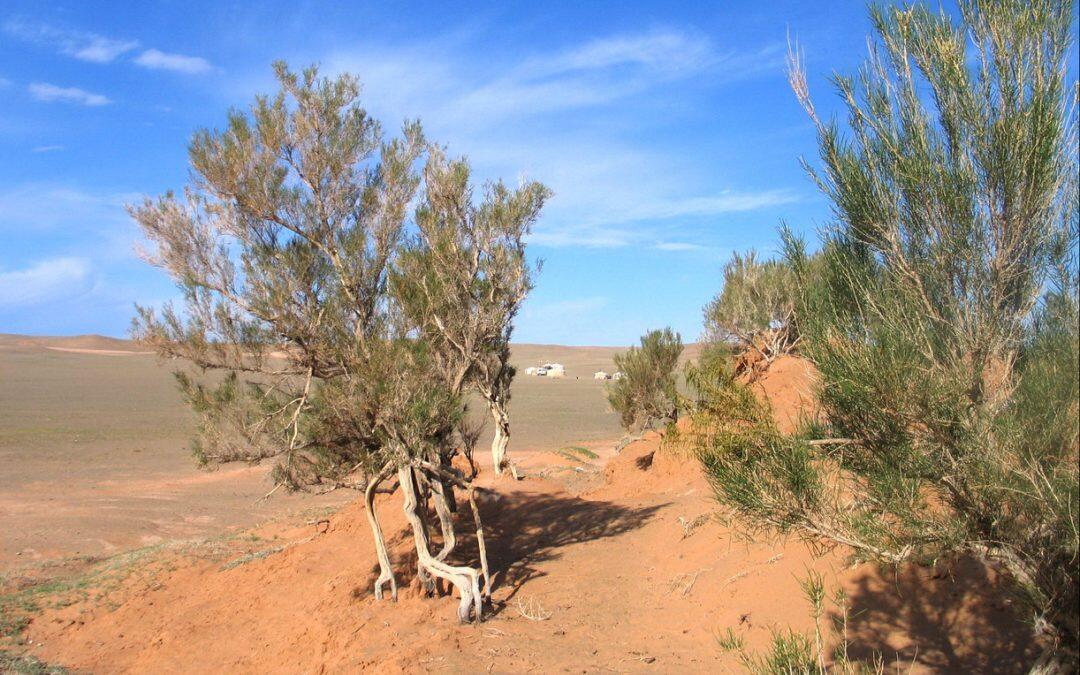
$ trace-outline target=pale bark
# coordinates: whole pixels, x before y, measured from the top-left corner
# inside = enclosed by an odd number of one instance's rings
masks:
[[[491,596],[492,580],[489,567],[481,517],[475,497],[476,488],[452,470],[437,466],[429,462],[417,461],[416,466],[443,481],[449,490],[454,486],[459,487],[465,491],[470,504],[473,515],[482,571],[485,580],[484,594],[489,600]]]
[[[427,508],[426,508],[429,490],[427,479],[422,475],[415,475],[415,481],[416,497],[418,504],[416,511],[418,520],[422,530],[425,542],[430,541]],[[417,578],[425,593],[430,596],[436,593],[436,586],[435,579],[425,567],[417,560]]]
[[[374,593],[377,600],[382,600],[384,584],[389,583],[393,600],[397,601],[397,586],[382,530],[374,509],[374,499],[378,486],[391,474],[393,469],[392,464],[387,464],[379,473],[370,480],[365,490],[365,500],[369,522],[372,530],[380,568],[380,574],[375,582]]]
[[[482,572],[484,579],[484,596],[489,600],[491,599],[492,583],[488,562],[482,522],[478,506],[475,497],[474,490],[470,487],[467,492],[474,519],[475,527],[475,532],[477,540]]]
[[[504,469],[508,469],[515,479],[519,479],[517,469],[509,458],[507,450],[510,437],[510,429],[509,416],[502,401],[495,399],[489,399],[489,408],[495,423],[494,437],[492,443],[492,456],[493,468],[497,476],[501,475]]]
[[[452,502],[453,487],[447,484],[440,478],[432,477],[430,481],[435,509],[439,519],[443,541],[443,546],[437,556],[437,560],[444,561],[456,546],[456,535],[454,529]]]
[[[449,565],[431,555],[425,526],[420,513],[417,483],[413,468],[407,466],[399,469],[399,479],[404,496],[403,509],[413,531],[419,566],[431,574],[452,584],[460,594],[458,617],[461,622],[469,622],[473,615],[478,623],[482,615],[482,597],[479,585],[479,573],[474,569]]]

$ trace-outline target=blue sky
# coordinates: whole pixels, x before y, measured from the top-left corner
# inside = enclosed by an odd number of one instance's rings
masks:
[[[139,234],[122,207],[143,195],[181,188],[188,178],[186,143],[197,128],[222,125],[229,107],[244,107],[256,93],[274,90],[270,62],[283,57],[296,67],[318,61],[325,72],[354,71],[364,83],[363,104],[393,132],[405,117],[421,117],[429,137],[470,158],[480,178],[538,178],[556,192],[533,236],[529,250],[546,263],[517,324],[516,341],[570,344],[629,344],[648,328],[670,325],[692,341],[701,331],[701,307],[719,290],[722,264],[734,249],[774,252],[779,221],[810,234],[830,217],[828,207],[799,166],[799,156],[815,157],[813,130],[786,85],[784,63],[787,34],[799,37],[820,111],[836,109],[828,74],[855,69],[864,54],[868,24],[864,3],[746,2],[503,3],[471,6],[465,3],[187,2],[4,2],[0,13],[0,332],[125,335],[135,302],[154,305],[177,295],[167,277],[138,259]]]

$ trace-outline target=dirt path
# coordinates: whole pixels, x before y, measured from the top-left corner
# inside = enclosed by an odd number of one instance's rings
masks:
[[[616,457],[609,448],[594,460],[572,461],[552,454],[534,457],[527,481],[499,484],[500,497],[482,503],[497,583],[491,612],[480,626],[461,626],[454,621],[453,598],[421,598],[411,576],[415,563],[397,496],[378,502],[404,590],[398,603],[373,600],[374,555],[362,505],[348,505],[317,532],[310,525],[264,535],[272,545],[262,554],[231,560],[179,559],[155,574],[138,575],[102,601],[45,613],[29,627],[32,653],[44,660],[92,672],[356,672],[362,669],[394,672],[739,672],[739,660],[719,647],[716,636],[730,627],[753,649],[766,645],[773,630],[812,630],[798,581],[812,567],[849,591],[854,614],[850,636],[860,649],[877,651],[919,671],[1014,672],[1031,656],[1015,618],[1001,600],[987,571],[957,569],[957,579],[917,572],[907,587],[899,576],[887,580],[868,569],[845,570],[838,553],[816,558],[800,543],[747,544],[710,516],[716,507],[696,466],[658,448],[656,438],[632,445]],[[460,550],[467,560],[475,553],[474,542],[465,539]],[[535,477],[539,474],[572,478],[568,481]]]

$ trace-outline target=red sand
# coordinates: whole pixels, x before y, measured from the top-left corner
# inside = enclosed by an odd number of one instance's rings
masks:
[[[422,598],[412,586],[415,558],[397,494],[378,503],[403,589],[399,602],[376,602],[371,594],[376,562],[361,502],[332,515],[328,532],[316,535],[310,525],[283,534],[296,545],[226,571],[218,562],[193,559],[180,563],[173,571],[129,581],[113,594],[111,604],[79,605],[45,614],[31,624],[32,653],[46,661],[93,672],[380,672],[738,672],[738,658],[719,649],[716,636],[730,627],[753,649],[767,645],[772,629],[813,629],[798,583],[809,567],[822,571],[830,584],[843,586],[851,603],[849,634],[855,656],[876,651],[917,671],[1014,672],[1030,662],[1033,648],[991,570],[964,560],[950,570],[911,568],[884,577],[868,566],[847,570],[840,551],[816,557],[800,542],[749,543],[714,517],[717,507],[696,463],[663,446],[661,435],[653,433],[616,454],[600,452],[607,483],[583,496],[571,495],[559,482],[534,477],[495,485],[501,496],[482,503],[492,565],[497,574],[494,607],[481,625],[457,625],[451,597]],[[792,422],[805,407],[813,370],[793,359],[779,361],[758,382],[777,414]],[[467,560],[475,550],[473,540],[466,539],[461,550]],[[540,458],[524,469],[535,476]]]

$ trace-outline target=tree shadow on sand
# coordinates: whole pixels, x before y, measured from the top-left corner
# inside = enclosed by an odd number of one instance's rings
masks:
[[[496,589],[509,587],[511,592],[492,608],[496,615],[527,581],[546,575],[540,568],[543,562],[559,558],[563,547],[620,535],[644,526],[665,504],[636,508],[605,501],[593,501],[559,493],[520,491],[509,494],[488,493],[478,501],[484,526],[488,558]],[[450,560],[479,568],[479,554],[470,509],[461,496],[456,518],[457,546]],[[399,581],[410,583],[415,574],[416,561],[414,552],[405,558],[394,561]],[[433,548],[437,549],[439,541],[437,521],[431,513],[428,521],[435,524],[432,530]],[[390,538],[396,540],[412,536],[406,529]],[[377,572],[377,565],[372,568],[372,579]]]
[[[1008,589],[1008,581],[977,560],[963,558],[934,568],[911,565],[895,571],[885,570],[880,575],[869,571],[854,581],[858,588],[848,594],[848,621],[849,657],[860,660],[869,660],[879,653],[887,665],[898,663],[903,670],[913,662],[934,672],[979,673],[1025,673],[1038,655],[1040,646],[1033,641],[1031,626],[1025,622]]]

